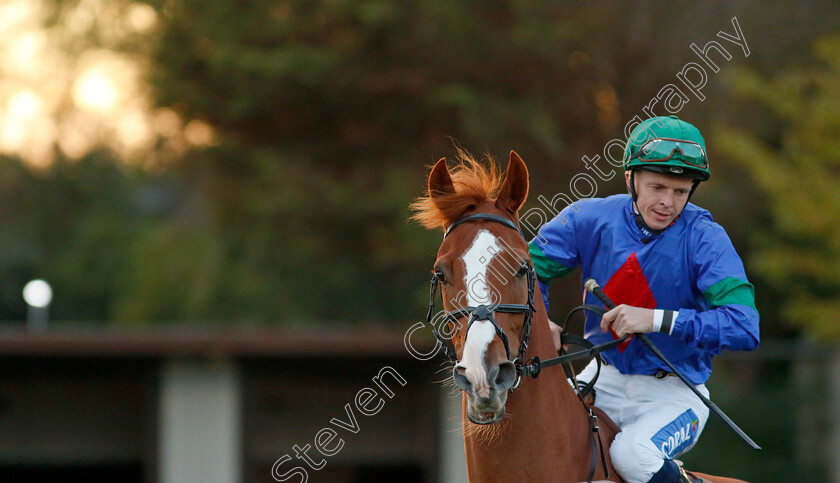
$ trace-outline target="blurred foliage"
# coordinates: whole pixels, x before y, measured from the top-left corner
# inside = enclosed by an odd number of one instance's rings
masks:
[[[159,20],[148,36],[109,44],[90,31],[80,40],[60,22],[79,0],[57,1],[49,26],[68,49],[108,48],[127,52],[147,70],[153,107],[177,113],[186,127],[194,120],[213,129],[213,143],[181,153],[160,142],[155,162],[138,168],[101,149],[78,160],[59,159],[48,169],[33,168],[13,158],[0,161],[0,242],[0,319],[21,320],[25,315],[19,291],[28,278],[41,277],[53,283],[56,295],[51,311],[54,319],[128,323],[187,320],[287,323],[318,320],[357,322],[415,321],[423,315],[428,274],[441,236],[407,223],[409,201],[422,193],[429,164],[454,153],[453,144],[502,159],[514,148],[528,163],[532,176],[530,207],[539,206],[536,197],[568,192],[569,178],[585,171],[581,156],[601,154],[607,140],[623,137],[624,127],[688,63],[698,59],[688,46],[718,40],[731,50],[733,60],[721,62],[720,78],[710,73],[703,103],[694,98],[678,115],[697,124],[706,135],[713,164],[713,182],[699,190],[694,201],[713,210],[748,260],[748,271],[756,284],[765,330],[778,322],[763,304],[781,304],[771,272],[751,268],[763,264],[761,256],[751,256],[752,244],[767,249],[752,233],[766,224],[765,239],[777,236],[763,214],[764,185],[742,182],[747,166],[729,163],[715,126],[733,123],[743,116],[721,78],[740,65],[748,64],[754,78],[812,63],[802,39],[814,38],[837,28],[838,4],[825,0],[796,5],[777,0],[758,5],[748,2],[611,2],[388,0],[150,0]],[[760,116],[743,134],[776,155],[781,145],[765,142],[788,121]],[[553,306],[561,310],[579,299],[576,280],[567,280],[552,290]],[[734,31],[730,20],[736,15],[751,49],[749,58],[715,34]],[[598,188],[598,196],[623,190],[620,173]],[[113,0],[109,5],[130,5],[130,0]]]
[[[220,145],[191,155],[176,168],[180,175],[195,182],[208,201],[225,248],[220,261],[222,278],[212,314],[223,318],[381,320],[415,318],[439,236],[406,224],[408,202],[423,191],[427,164],[453,151],[449,135],[467,146],[502,153],[513,147],[550,157],[560,155],[566,147],[561,123],[569,119],[569,105],[582,112],[598,111],[587,54],[578,53],[575,66],[568,61],[585,28],[569,8],[542,1],[526,7],[516,2],[287,2],[251,2],[250,8],[259,15],[240,15],[240,3],[185,1],[164,4],[166,24],[152,77],[157,105],[172,108],[186,120],[199,119],[213,126],[220,135]],[[597,117],[581,116],[592,131],[599,132]],[[594,25],[603,20],[591,15]]]
[[[51,308],[52,317],[60,319],[97,320],[115,318],[114,307],[121,298],[128,296],[125,284],[126,275],[137,269],[134,265],[138,261],[128,256],[132,246],[142,242],[138,238],[161,222],[155,215],[154,210],[142,197],[144,186],[153,178],[139,169],[117,165],[108,153],[94,152],[80,160],[72,162],[58,161],[48,170],[31,169],[20,160],[5,158],[0,163],[0,222],[4,228],[1,235],[3,249],[0,253],[0,302],[3,308],[3,319],[21,319],[25,318],[25,307],[20,294],[21,287],[31,278],[44,278],[50,282],[56,295]]]
[[[829,462],[821,455],[828,452],[825,441],[830,438],[831,396],[824,382],[832,365],[814,347],[807,356],[799,355],[794,361],[784,357],[794,346],[788,346],[786,351],[778,346],[773,360],[761,360],[750,355],[742,357],[732,352],[714,360],[714,375],[707,384],[712,400],[761,447],[761,451],[753,450],[718,417],[711,413],[697,445],[688,453],[679,457],[688,469],[713,475],[723,475],[752,482],[802,482],[830,481]]]
[[[722,129],[718,138],[721,149],[744,166],[754,182],[765,194],[763,223],[750,235],[754,250],[747,263],[778,295],[782,318],[795,324],[817,339],[840,340],[840,327],[836,322],[840,316],[840,227],[837,222],[840,211],[840,111],[837,106],[840,95],[840,36],[825,37],[814,44],[815,65],[795,70],[785,70],[768,77],[746,68],[733,72],[730,81],[733,91],[744,104],[743,110],[763,122]]]

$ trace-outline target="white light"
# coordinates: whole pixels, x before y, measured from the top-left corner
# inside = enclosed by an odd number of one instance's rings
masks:
[[[129,6],[127,13],[128,23],[135,31],[142,32],[150,29],[157,23],[157,15],[155,11],[151,6],[140,3],[134,3]]]
[[[52,290],[49,284],[43,280],[37,279],[31,281],[26,284],[23,290],[23,297],[27,304],[34,307],[42,308],[47,306],[50,304],[52,297]]]
[[[31,91],[23,91],[15,94],[9,99],[7,109],[9,114],[14,118],[18,120],[30,120],[36,117],[41,110],[42,102],[40,98]]]
[[[113,80],[108,76],[100,72],[95,71],[91,71],[81,76],[75,83],[73,89],[73,95],[75,103],[85,109],[103,112],[113,109],[118,100],[119,94]]]

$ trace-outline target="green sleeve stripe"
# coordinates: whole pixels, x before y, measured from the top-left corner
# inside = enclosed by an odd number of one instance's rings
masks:
[[[754,289],[753,285],[743,280],[733,277],[727,277],[709,287],[704,293],[705,298],[710,302],[712,308],[732,304],[737,304],[746,306],[751,308],[757,312],[754,296]]]
[[[543,253],[537,243],[531,242],[529,245],[529,252],[539,281],[543,283],[548,283],[555,279],[562,277],[571,272],[572,269],[550,259]]]

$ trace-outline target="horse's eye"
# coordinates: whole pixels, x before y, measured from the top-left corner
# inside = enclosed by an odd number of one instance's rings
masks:
[[[522,276],[526,275],[529,272],[530,268],[526,263],[523,263],[519,269],[516,274],[518,276]]]
[[[434,274],[438,281],[442,283],[446,283],[446,277],[442,270],[435,270]]]

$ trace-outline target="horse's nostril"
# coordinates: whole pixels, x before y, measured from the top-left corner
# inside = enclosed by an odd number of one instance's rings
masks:
[[[470,392],[472,386],[469,380],[466,376],[466,368],[457,366],[453,370],[453,379],[457,386],[464,391]]]
[[[492,369],[490,374],[493,385],[496,390],[501,392],[507,390],[512,387],[516,379],[516,372],[515,365],[509,361],[505,361]]]

